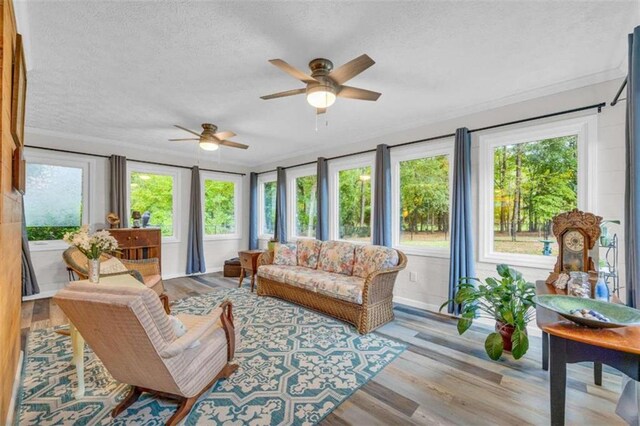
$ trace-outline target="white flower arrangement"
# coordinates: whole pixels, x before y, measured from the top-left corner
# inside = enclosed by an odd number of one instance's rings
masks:
[[[99,259],[102,254],[106,252],[115,252],[118,248],[118,242],[107,230],[103,230],[90,234],[88,225],[83,225],[79,230],[72,232],[66,233],[62,239],[70,245],[76,247],[89,259],[94,260]]]

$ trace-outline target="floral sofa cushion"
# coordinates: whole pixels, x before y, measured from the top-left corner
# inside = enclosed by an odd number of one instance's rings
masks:
[[[355,245],[352,243],[340,241],[324,241],[322,245],[320,252],[318,264],[318,269],[328,272],[332,272],[347,275],[352,275],[353,270]]]
[[[382,246],[372,245],[360,245],[355,248],[355,261],[353,271],[353,275],[358,277],[365,278],[373,272],[388,269],[397,266],[399,258],[398,253],[395,249]]]
[[[332,273],[324,273],[322,279],[318,281],[318,282],[316,291],[321,294],[346,301],[358,304],[363,304],[363,291],[365,279],[358,277]]]
[[[274,250],[274,256],[273,265],[280,265],[297,266],[297,247],[295,243],[276,243]]]
[[[263,265],[258,268],[257,275],[271,280],[284,283],[286,275],[292,268],[297,268],[297,266],[285,265]]]
[[[317,268],[320,251],[323,242],[315,239],[299,239],[297,242],[297,265],[307,267],[313,269]]]

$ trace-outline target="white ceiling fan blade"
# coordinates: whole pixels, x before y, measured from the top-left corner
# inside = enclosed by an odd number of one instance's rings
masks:
[[[186,138],[182,139],[169,139],[169,141],[196,141],[200,139],[198,138]]]
[[[329,76],[336,84],[341,85],[364,71],[376,63],[368,55],[364,54],[344,64],[331,72],[330,72]]]
[[[308,83],[315,83],[319,82],[316,79],[292,66],[286,62],[280,59],[273,59],[268,61],[283,71],[295,78],[303,82]]]
[[[188,132],[195,135],[196,136],[200,137],[201,136],[200,133],[196,133],[196,132],[186,128],[178,125],[174,125],[174,127],[175,127]]]
[[[222,131],[224,132],[219,132],[214,134],[214,137],[220,140],[224,140],[232,137],[237,135],[233,132],[229,131]]]
[[[220,142],[220,145],[222,145],[230,147],[243,149],[247,149],[250,147],[247,145],[231,141],[225,140],[224,140]]]

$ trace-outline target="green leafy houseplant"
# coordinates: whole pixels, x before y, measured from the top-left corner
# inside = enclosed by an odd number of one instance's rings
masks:
[[[535,286],[524,280],[521,273],[505,264],[497,265],[498,278],[487,278],[484,283],[477,278],[462,278],[457,288],[457,292],[454,298],[444,303],[440,308],[440,311],[451,302],[462,305],[462,311],[457,324],[458,333],[462,334],[470,328],[475,318],[484,317],[496,320],[496,331],[488,335],[485,342],[485,348],[489,357],[494,360],[499,360],[504,350],[510,350],[514,358],[519,359],[528,351],[529,343],[526,327],[534,314],[534,306]]]

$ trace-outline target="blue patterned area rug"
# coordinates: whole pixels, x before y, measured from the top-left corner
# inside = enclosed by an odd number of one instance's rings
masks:
[[[219,289],[214,292],[177,301],[172,307],[173,313],[207,314],[219,302],[228,297],[233,302],[235,324],[241,327],[242,340],[236,352],[237,372],[227,380],[220,381],[198,401],[184,423],[188,425],[202,424],[305,425],[317,423],[404,351],[404,345],[372,333],[361,337],[352,326],[277,299],[256,296],[243,289]],[[49,329],[31,332],[29,338],[20,409],[20,425],[44,425],[163,424],[173,413],[176,407],[174,402],[144,394],[139,401],[115,419],[111,418],[110,411],[124,396],[128,387],[113,380],[100,361],[87,346],[85,353],[86,397],[76,401],[73,396],[77,379],[75,369],[71,364],[71,340]]]

